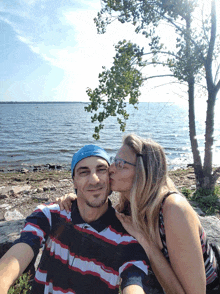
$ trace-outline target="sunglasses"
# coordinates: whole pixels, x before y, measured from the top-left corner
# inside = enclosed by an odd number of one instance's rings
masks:
[[[128,164],[134,166],[136,166],[136,164],[131,163],[120,158],[111,158],[111,164],[114,163],[116,168],[119,170],[122,170],[124,168],[124,164]]]

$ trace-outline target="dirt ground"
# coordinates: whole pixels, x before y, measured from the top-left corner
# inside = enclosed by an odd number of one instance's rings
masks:
[[[10,210],[16,209],[26,217],[33,211],[38,204],[48,202],[53,202],[57,198],[74,191],[73,183],[71,179],[70,171],[62,170],[55,170],[51,171],[47,170],[41,170],[43,171],[29,172],[11,172],[7,173],[1,172],[0,175],[0,189],[8,189],[7,197],[5,198],[0,195],[0,207],[4,204],[11,205]],[[176,186],[180,189],[184,187],[188,188],[192,188],[195,183],[195,178],[192,167],[185,170],[183,169],[170,172],[170,176],[174,182]],[[13,193],[13,187],[22,187],[27,185],[28,189],[29,190],[18,193]],[[117,202],[117,193],[113,193],[111,197],[113,205]],[[5,211],[2,211],[5,209],[0,208],[0,220],[3,215]]]

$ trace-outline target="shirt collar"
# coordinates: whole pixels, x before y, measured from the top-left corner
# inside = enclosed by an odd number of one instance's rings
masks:
[[[110,225],[115,215],[115,211],[113,207],[112,206],[111,202],[108,198],[108,210],[98,219],[92,222],[88,223],[91,227],[93,227],[96,231],[100,232]],[[74,225],[78,224],[82,224],[86,223],[82,218],[79,212],[77,204],[77,202],[76,200],[72,202],[71,212],[71,216],[72,222]]]

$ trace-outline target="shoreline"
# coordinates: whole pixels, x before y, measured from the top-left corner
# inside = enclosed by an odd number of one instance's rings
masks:
[[[53,170],[60,171],[70,171],[71,169],[71,164],[64,164],[66,163],[60,164],[55,163],[37,164],[29,164],[31,165],[25,164],[25,165],[21,163],[21,164],[16,165],[12,165],[8,164],[7,166],[1,166],[0,164],[0,173],[15,173],[13,172],[22,173],[32,172],[47,171]],[[194,164],[186,164],[188,165],[176,166],[175,168],[171,168],[171,170],[169,164],[168,166],[168,172],[172,172],[178,170],[186,170],[194,166],[192,165]]]
[[[25,218],[33,212],[38,204],[48,202],[54,202],[56,198],[69,193],[74,193],[74,188],[70,169],[53,165],[53,166],[44,165],[42,166],[33,166],[31,170],[23,168],[20,171],[15,169],[11,171],[5,172],[0,171],[0,223],[5,220],[9,220],[4,216],[8,213],[15,213],[15,219],[17,218],[17,214],[23,216],[19,218]],[[183,187],[190,188],[195,187],[195,179],[194,172],[192,168],[182,169],[174,171],[170,171],[169,174],[177,187],[180,191]],[[118,202],[118,194],[114,192],[110,196],[113,206]]]
[[[0,171],[0,223],[6,219],[5,215],[12,213],[15,213],[15,219],[17,219],[17,214],[23,216],[21,218],[25,218],[33,212],[38,204],[48,202],[54,202],[56,198],[59,198],[69,193],[74,193],[74,187],[70,169],[60,168],[55,165],[51,166],[46,165],[44,166],[39,166],[34,172],[24,168],[22,171],[18,171],[14,170],[10,172],[4,172]],[[195,191],[196,187],[196,181],[193,167],[189,167],[186,169],[180,169],[168,172],[169,176],[172,180],[179,191],[181,192],[183,188]],[[118,203],[118,194],[114,191],[110,196],[113,206]],[[220,186],[220,176],[216,184]]]
[[[70,171],[70,164],[58,164],[46,163],[48,164],[44,164],[22,165],[24,164],[10,166],[10,164],[9,164],[6,166],[0,166],[0,173],[12,173],[16,172],[20,173],[33,172],[54,170],[61,170]]]

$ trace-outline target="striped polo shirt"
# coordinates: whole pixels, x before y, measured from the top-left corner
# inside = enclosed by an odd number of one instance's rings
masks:
[[[58,204],[40,205],[35,210],[26,220],[24,228],[21,233],[21,237],[14,243],[26,243],[32,247],[36,259],[40,246],[44,247],[43,254],[32,285],[32,293],[36,294],[47,293],[59,294],[64,293],[91,294],[96,293],[118,293],[120,280],[122,289],[128,285],[135,284],[144,288],[143,281],[147,279],[149,262],[143,248],[139,245],[135,239],[126,232],[115,215],[115,211],[109,199],[109,206],[107,212],[94,222],[89,223],[85,223],[81,217],[77,205],[77,201],[73,201],[71,212],[61,211]]]

